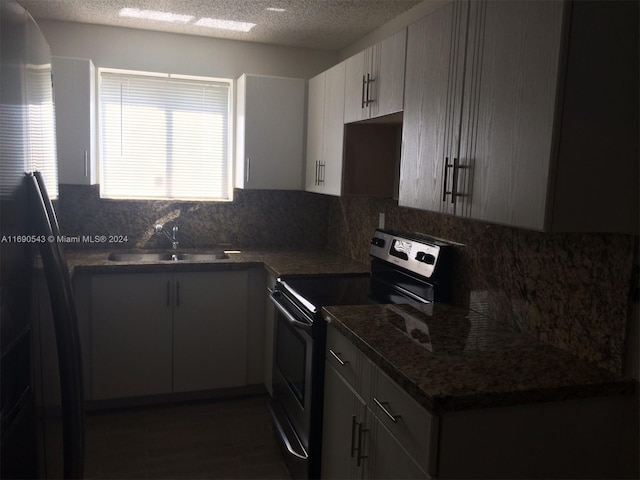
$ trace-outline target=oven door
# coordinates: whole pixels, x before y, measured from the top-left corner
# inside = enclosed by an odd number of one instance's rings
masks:
[[[274,360],[273,377],[273,401],[271,407],[271,413],[275,429],[286,452],[288,465],[294,477],[307,478],[309,469],[308,458],[311,421],[312,382],[312,366],[314,343],[313,339],[312,320],[306,317],[302,311],[290,302],[278,291],[274,291],[270,296],[275,308]]]

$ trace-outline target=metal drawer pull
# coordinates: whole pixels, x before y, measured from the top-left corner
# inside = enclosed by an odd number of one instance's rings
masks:
[[[401,415],[394,415],[384,406],[389,404],[387,403],[389,402],[381,402],[376,398],[374,397],[373,399],[375,403],[394,423],[397,423],[397,420],[401,418]]]
[[[342,360],[339,355],[341,354],[335,352],[331,349],[329,349],[329,353],[339,362],[341,366],[345,366],[349,361]]]

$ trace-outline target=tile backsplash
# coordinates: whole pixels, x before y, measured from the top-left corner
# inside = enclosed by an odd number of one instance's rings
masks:
[[[633,288],[637,288],[638,236],[611,234],[547,234],[471,221],[434,213],[398,207],[395,200],[367,197],[332,197],[296,191],[235,190],[233,203],[162,201],[117,201],[100,199],[97,186],[61,185],[58,210],[62,233],[66,235],[126,235],[129,241],[108,248],[168,248],[168,239],[152,235],[156,223],[180,226],[179,245],[184,248],[213,247],[221,243],[240,248],[328,248],[367,263],[369,240],[378,223],[378,213],[385,213],[387,228],[432,235],[462,243],[454,269],[455,287],[453,304],[484,309],[489,316],[505,320],[524,332],[611,370],[621,372],[624,363],[625,335]],[[106,248],[103,244],[79,244],[69,245],[76,248]]]

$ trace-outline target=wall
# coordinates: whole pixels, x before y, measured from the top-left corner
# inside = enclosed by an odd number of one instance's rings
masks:
[[[127,235],[130,241],[124,247],[158,247],[158,238],[152,236],[152,225],[166,222],[179,224],[182,244],[186,247],[214,246],[220,242],[246,248],[253,246],[324,246],[326,242],[326,203],[315,196],[301,192],[236,191],[234,203],[135,201],[116,201],[99,199],[98,186],[89,187],[61,185],[59,207],[61,228],[66,235]],[[286,47],[142,30],[54,21],[38,21],[54,55],[92,59],[97,69],[103,67],[176,73],[189,75],[237,78],[244,73],[303,78],[309,78],[337,63],[337,52],[290,47]]]
[[[303,78],[309,78],[337,63],[337,52],[270,45],[134,29],[66,22],[40,20],[39,24],[51,48],[52,55],[92,59],[96,67],[116,68],[230,78],[237,78],[244,73]]]
[[[459,251],[454,273],[456,291],[454,303],[463,306],[468,305],[471,297],[483,299],[483,307],[488,315],[505,319],[522,331],[616,372],[622,372],[627,354],[625,334],[630,313],[632,291],[638,287],[635,269],[637,262],[638,236],[611,234],[548,234],[494,225],[428,212],[399,207],[395,200],[366,197],[331,198],[329,224],[328,247],[345,253],[356,260],[367,261],[370,236],[378,224],[378,212],[385,213],[387,228],[433,235],[465,244]]]

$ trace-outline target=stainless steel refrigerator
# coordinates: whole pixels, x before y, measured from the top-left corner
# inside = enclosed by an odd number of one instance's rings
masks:
[[[29,14],[15,0],[0,0],[0,348],[0,431],[1,435],[0,478],[81,478],[83,473],[84,441],[84,405],[81,357],[77,318],[69,273],[62,248],[57,239],[60,233],[55,212],[45,186],[47,176],[56,183],[55,125],[51,76],[51,54],[45,38]]]

